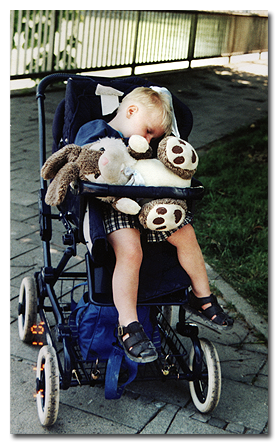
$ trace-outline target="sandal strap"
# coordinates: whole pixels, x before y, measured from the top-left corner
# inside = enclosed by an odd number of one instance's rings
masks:
[[[212,322],[219,325],[223,325],[224,322],[229,326],[233,324],[233,320],[224,312],[222,308],[219,304],[215,295],[213,294],[207,297],[199,298],[196,297],[193,292],[190,292],[189,297],[189,302],[191,306],[197,310],[201,311],[202,314],[210,321],[214,315],[215,317]],[[205,309],[201,308],[207,303],[211,303],[211,306]]]
[[[118,333],[121,337],[127,334],[129,334],[128,338],[124,340],[124,343],[128,350],[132,347],[132,348],[136,345],[147,341],[148,342],[150,341],[145,332],[142,325],[137,321],[135,321],[126,326],[127,327],[121,326],[118,327]]]
[[[226,314],[223,311],[220,305],[218,303],[216,304],[211,306],[205,309],[202,309],[203,314],[209,318],[210,319],[214,316],[216,315],[217,316],[224,314],[226,318]]]
[[[198,310],[202,308],[203,305],[210,303],[213,305],[218,305],[220,308],[222,310],[217,301],[217,299],[215,295],[211,293],[210,296],[207,297],[197,298],[193,292],[190,292],[190,305]]]
[[[131,334],[142,333],[146,336],[145,331],[144,333],[143,326],[138,321],[134,321],[127,326],[118,326],[118,335],[122,337],[123,336],[127,334]]]
[[[147,354],[151,351],[153,352],[155,349],[153,345],[148,337],[145,332],[142,325],[138,321],[134,321],[127,326],[118,326],[118,336],[122,338],[124,335],[129,334],[129,337],[125,339],[122,343],[126,349],[132,356],[137,357],[143,353],[143,355],[147,353]]]

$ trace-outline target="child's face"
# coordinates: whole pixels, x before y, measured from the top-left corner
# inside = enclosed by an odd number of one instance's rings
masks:
[[[160,110],[155,110],[151,112],[143,105],[139,104],[140,105],[130,105],[126,110],[127,123],[125,133],[123,133],[124,137],[128,138],[132,135],[139,135],[144,137],[149,143],[154,138],[158,138],[164,134],[164,130],[162,126],[162,119]]]

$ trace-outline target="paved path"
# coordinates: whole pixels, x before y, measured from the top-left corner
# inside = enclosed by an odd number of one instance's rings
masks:
[[[41,434],[45,435],[66,434],[210,434],[215,435],[268,434],[268,368],[267,349],[257,332],[267,335],[267,325],[251,307],[208,266],[209,279],[225,293],[224,306],[231,300],[239,312],[232,314],[237,318],[232,333],[217,333],[200,325],[200,336],[206,337],[214,343],[220,356],[222,373],[222,395],[218,406],[212,414],[204,415],[198,413],[191,402],[187,382],[173,381],[168,384],[157,382],[141,384],[134,382],[130,385],[120,400],[105,401],[103,388],[72,388],[61,393],[58,421],[51,429],[41,427],[38,421],[34,396],[35,386],[35,373],[32,368],[36,365],[38,349],[20,342],[17,331],[17,307],[20,282],[25,275],[31,275],[42,266],[42,255],[38,227],[37,192],[39,185],[37,110],[35,96],[13,96],[11,102],[11,331],[11,434]],[[256,63],[242,71],[237,67],[219,67],[156,75],[157,82],[168,87],[190,106],[193,112],[195,124],[190,140],[197,149],[237,128],[242,124],[250,124],[267,113],[267,75],[249,73],[259,66],[265,68],[265,63]],[[51,91],[47,97],[46,104],[47,140],[51,141],[51,124],[54,110],[64,94],[60,91]],[[59,257],[61,227],[55,231],[52,247],[54,257]],[[82,260],[82,246],[76,260],[76,267]]]

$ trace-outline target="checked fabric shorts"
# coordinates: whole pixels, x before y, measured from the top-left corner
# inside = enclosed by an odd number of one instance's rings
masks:
[[[107,235],[113,232],[123,228],[134,228],[138,229],[141,233],[145,231],[147,238],[147,242],[159,242],[164,241],[176,231],[180,228],[192,222],[193,218],[192,212],[188,211],[185,219],[183,223],[176,229],[169,231],[157,231],[147,230],[142,227],[137,216],[127,215],[119,212],[113,209],[110,205],[104,204],[103,207],[103,217],[106,233]]]

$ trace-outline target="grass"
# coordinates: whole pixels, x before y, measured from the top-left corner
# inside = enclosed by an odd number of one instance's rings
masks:
[[[260,314],[267,318],[268,306],[268,162],[268,120],[266,118],[247,127],[242,128],[217,142],[205,147],[205,153],[201,157],[196,177],[201,180],[205,187],[205,196],[197,205],[194,225],[198,240],[206,260],[235,290],[257,309]]]

